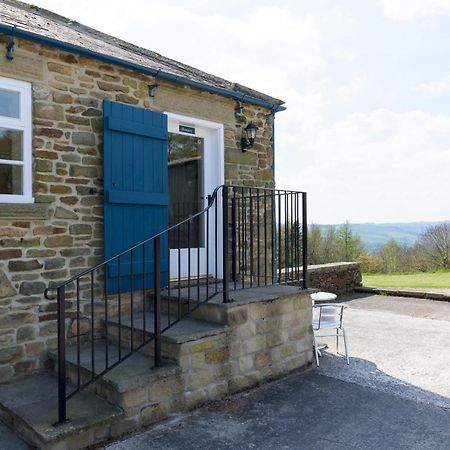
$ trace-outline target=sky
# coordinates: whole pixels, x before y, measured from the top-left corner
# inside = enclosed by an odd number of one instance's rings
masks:
[[[276,114],[276,183],[278,188],[308,191],[309,222],[334,223],[437,221],[450,219],[450,0],[260,0],[256,1],[172,0],[127,0],[125,9],[123,0],[34,0],[30,2],[112,35],[235,82],[246,85],[285,101],[287,110]]]

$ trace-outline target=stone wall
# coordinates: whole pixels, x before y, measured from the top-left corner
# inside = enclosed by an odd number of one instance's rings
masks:
[[[332,292],[338,294],[343,294],[352,292],[357,287],[361,286],[362,276],[361,277],[360,263],[354,262],[340,262],[336,263],[333,263],[317,265],[312,265],[308,267],[308,287],[318,289],[322,291]]]
[[[118,434],[161,420],[170,413],[192,408],[204,403],[220,399],[230,394],[253,387],[265,381],[283,376],[294,370],[307,367],[312,362],[312,334],[311,327],[312,313],[310,291],[300,291],[297,287],[271,286],[252,290],[250,294],[243,291],[234,293],[234,303],[223,304],[220,295],[194,312],[194,317],[226,326],[215,334],[183,342],[163,342],[163,352],[176,362],[177,369],[162,369],[160,379],[156,380],[157,374],[153,375],[150,382],[143,382],[135,388],[125,384],[121,393],[104,385],[100,389],[101,395],[123,408],[127,417],[116,430]]]
[[[43,299],[43,291],[49,283],[61,281],[101,261],[103,253],[102,140],[102,99],[108,99],[158,111],[173,112],[224,124],[225,158],[225,181],[230,183],[261,187],[273,187],[272,119],[268,110],[245,103],[242,117],[235,114],[236,102],[220,96],[159,80],[154,97],[149,97],[147,89],[149,84],[155,84],[155,78],[92,59],[16,38],[16,48],[12,62],[3,58],[0,67],[0,76],[31,82],[33,101],[33,188],[34,204],[26,205],[0,204],[0,382],[10,379],[16,374],[44,367],[46,350],[56,347],[56,303]],[[254,147],[242,154],[240,146],[243,128],[250,119],[259,127]],[[73,302],[68,298],[68,319],[73,315]],[[0,43],[10,38],[0,35]]]

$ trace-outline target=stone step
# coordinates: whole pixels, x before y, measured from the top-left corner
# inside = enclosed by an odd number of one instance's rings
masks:
[[[172,353],[174,346],[202,339],[209,336],[214,336],[225,331],[228,327],[223,325],[185,317],[178,321],[178,315],[161,314],[161,329],[163,330],[172,324],[171,327],[162,332],[162,356],[172,360],[177,360],[178,351]],[[151,310],[146,312],[138,312],[133,315],[133,330],[131,326],[131,316],[122,316],[120,322],[122,347],[130,348],[131,344],[131,336],[133,332],[133,342],[136,344],[141,343],[144,335],[144,322],[145,324],[145,336],[150,338],[153,334],[154,314]],[[118,341],[119,321],[117,317],[109,319],[107,324],[108,334],[108,341],[118,345]],[[143,352],[149,355],[153,355],[154,347],[152,343],[143,348]]]
[[[99,396],[89,391],[80,392],[69,400],[67,404],[67,415],[69,420],[62,424],[54,425],[58,418],[57,403],[57,377],[52,373],[47,372],[32,375],[19,379],[7,384],[2,384],[0,391],[0,401],[1,419],[12,427],[30,444],[44,450],[77,449],[95,445],[114,435],[115,426],[123,419],[125,415],[122,409],[111,404]],[[68,383],[67,388],[72,390],[76,387]]]

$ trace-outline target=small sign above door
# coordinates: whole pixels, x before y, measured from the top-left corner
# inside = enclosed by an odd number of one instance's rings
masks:
[[[195,127],[184,125],[179,125],[179,131],[185,133],[195,135]]]

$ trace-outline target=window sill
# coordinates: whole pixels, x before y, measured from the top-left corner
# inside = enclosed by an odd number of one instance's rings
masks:
[[[39,219],[43,220],[48,219],[48,213],[49,205],[42,203],[0,203],[0,219],[6,218],[9,219]]]

